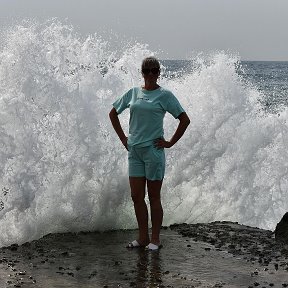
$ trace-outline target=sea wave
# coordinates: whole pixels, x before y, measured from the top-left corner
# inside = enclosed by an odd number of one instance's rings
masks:
[[[116,51],[102,37],[95,35],[80,38],[72,27],[55,20],[51,20],[44,23],[28,22],[12,27],[4,34],[0,57],[0,181],[1,193],[0,220],[1,229],[0,246],[29,241],[49,233],[88,230],[124,229],[137,227],[130,196],[127,175],[127,155],[109,122],[108,113],[114,100],[132,86],[141,85],[141,74],[139,68],[144,57],[155,54],[145,44],[129,43]],[[167,170],[162,193],[165,225],[183,222],[192,223],[219,220],[228,220],[272,230],[288,207],[287,190],[288,183],[287,170],[287,109],[273,115],[264,113],[259,101],[264,96],[237,73],[240,63],[239,57],[225,52],[216,52],[208,56],[199,55],[192,60],[195,67],[180,77],[161,77],[160,84],[173,91],[191,118],[191,125],[182,139],[172,148],[167,151]],[[166,138],[172,137],[178,121],[167,115],[165,122]],[[129,115],[127,111],[119,117],[124,128],[128,130]]]

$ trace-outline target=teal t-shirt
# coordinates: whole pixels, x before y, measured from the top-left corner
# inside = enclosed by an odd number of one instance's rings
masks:
[[[129,128],[128,145],[134,146],[135,145],[143,147],[152,144],[154,139],[160,138],[164,136],[163,121],[166,111],[173,115],[176,119],[184,111],[179,102],[172,92],[161,87],[155,90],[146,90],[140,87],[134,87],[128,91],[121,97],[114,102],[113,106],[120,115],[126,108],[130,108],[130,117]]]

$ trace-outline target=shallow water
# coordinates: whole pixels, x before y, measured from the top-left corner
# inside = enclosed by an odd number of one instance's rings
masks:
[[[212,246],[202,242],[196,242],[169,229],[161,230],[161,235],[163,247],[159,252],[149,252],[144,249],[136,249],[128,250],[124,245],[135,238],[136,231],[131,230],[100,233],[58,234],[52,234],[30,244],[18,247],[18,251],[12,251],[5,249],[1,249],[1,258],[5,257],[11,263],[17,259],[14,267],[8,265],[5,261],[0,264],[1,270],[1,276],[0,285],[4,284],[8,280],[12,281],[11,286],[22,281],[21,287],[37,287],[41,288],[62,287],[70,288],[89,287],[219,287],[247,287],[255,282],[262,284],[273,283],[278,287],[276,283],[284,283],[287,278],[288,273],[269,268],[269,271],[265,271],[254,263],[248,262],[242,257],[236,257],[224,251],[218,251]],[[26,271],[25,275],[19,275],[20,271]],[[258,276],[252,273],[258,270]]]

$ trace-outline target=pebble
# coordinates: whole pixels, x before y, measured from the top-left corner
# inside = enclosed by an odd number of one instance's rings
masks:
[[[114,264],[116,266],[120,265],[121,263],[121,261],[115,261]]]
[[[94,271],[90,274],[89,279],[90,279],[95,276],[97,275],[97,271]]]

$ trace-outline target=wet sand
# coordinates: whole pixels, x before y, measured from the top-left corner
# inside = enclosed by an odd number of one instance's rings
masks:
[[[37,287],[41,288],[62,287],[180,287],[288,287],[288,253],[284,246],[276,243],[270,231],[245,226],[230,222],[216,222],[207,224],[181,224],[162,228],[161,235],[163,247],[159,252],[150,252],[142,248],[128,250],[125,246],[128,242],[134,239],[137,232],[133,230],[110,231],[102,233],[92,232],[50,234],[36,241],[19,246],[15,245],[0,249],[0,287]]]

